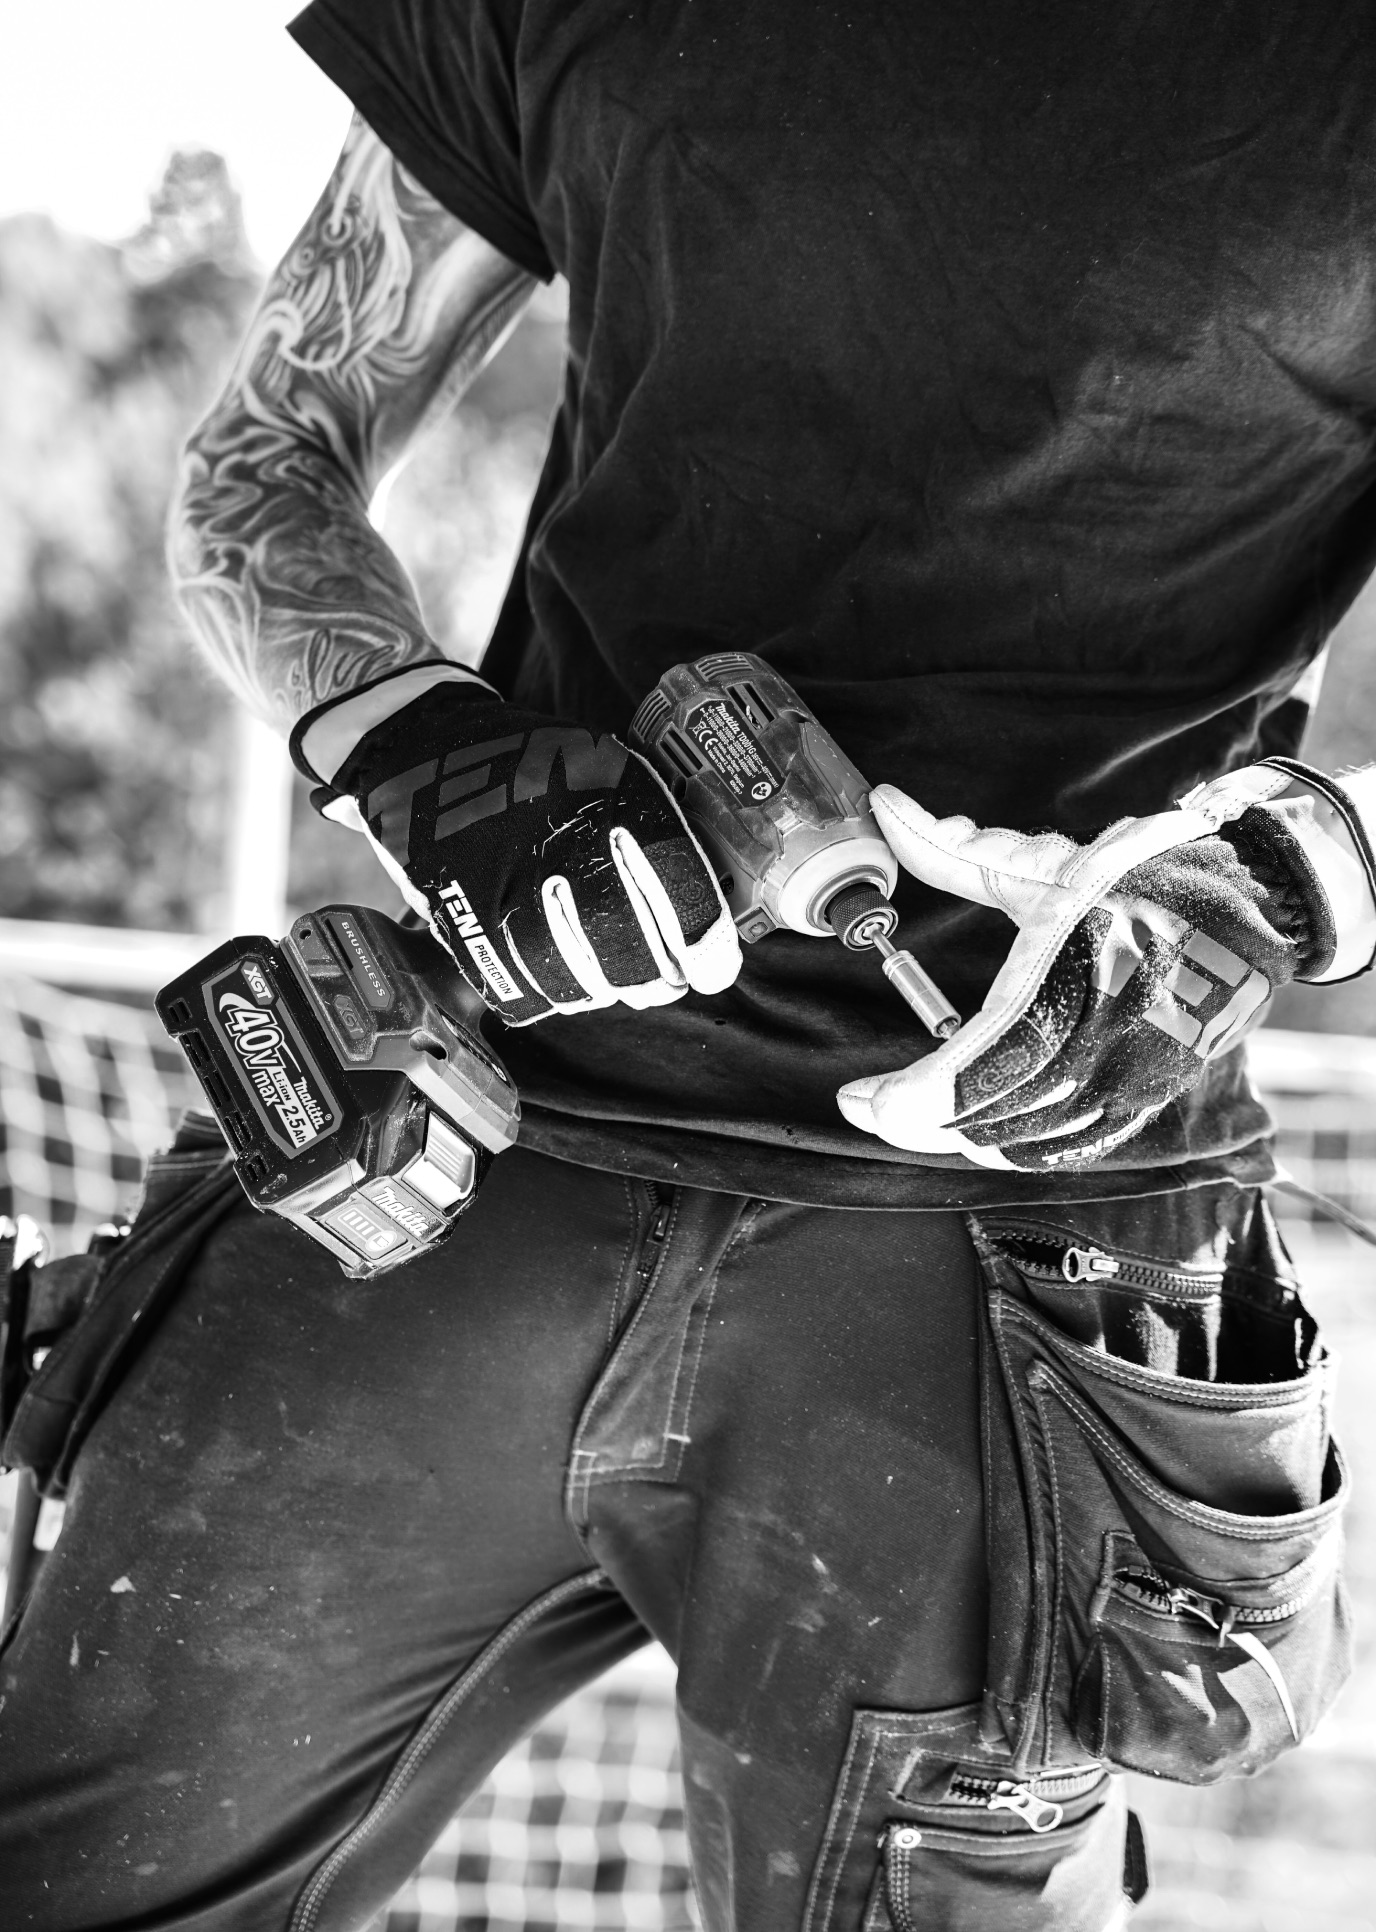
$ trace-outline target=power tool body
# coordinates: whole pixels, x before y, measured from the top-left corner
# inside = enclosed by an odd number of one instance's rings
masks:
[[[365,907],[332,905],[298,919],[280,945],[262,936],[230,939],[158,992],[158,1016],[186,1053],[234,1154],[237,1176],[254,1206],[280,1214],[329,1250],[353,1278],[371,1278],[440,1243],[472,1199],[493,1155],[516,1140],[519,1099],[500,1061],[464,1022],[474,1000],[445,951],[423,930],[409,930]]]
[[[877,949],[889,981],[933,1034],[943,1039],[959,1027],[960,1017],[912,955],[891,945],[898,918],[888,899],[896,884],[898,866],[869,807],[869,784],[789,684],[762,659],[747,653],[721,653],[668,670],[636,711],[628,739],[665,778],[714,866],[742,940],[753,942],[780,928],[818,937],[839,937],[850,950]]]

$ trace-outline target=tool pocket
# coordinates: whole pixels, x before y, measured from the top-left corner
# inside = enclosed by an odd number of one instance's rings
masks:
[[[30,1471],[42,1495],[63,1498],[77,1450],[132,1357],[177,1289],[208,1231],[243,1198],[218,1129],[208,1115],[186,1113],[169,1148],[149,1161],[141,1200],[130,1226],[101,1230],[88,1253],[39,1265],[12,1259],[0,1291],[4,1319],[0,1361],[0,1464]]]
[[[1141,1834],[1099,1764],[1082,1762],[1042,1775],[1017,1777],[1010,1772],[1005,1749],[991,1748],[982,1735],[979,1705],[934,1712],[857,1711],[810,1894],[803,1932],[978,1932],[997,1925],[1001,1932],[1104,1932],[1128,1900],[1134,1902],[1147,1890]]]
[[[882,1895],[878,1889],[864,1923],[867,1932],[979,1932],[996,1925],[1000,1932],[1100,1932],[1120,1922],[1124,1898],[1132,1899],[1123,1882],[1125,1815],[1106,1803],[1093,1816],[1034,1837],[895,1823],[887,1828],[882,1842]]]
[[[1224,1188],[1140,1202],[1057,1207],[971,1217],[988,1288],[984,1386],[992,1625],[984,1735],[1003,1741],[1019,1771],[1052,1764],[1078,1752],[1108,1766],[1199,1784],[1257,1771],[1314,1728],[1349,1670],[1349,1614],[1339,1572],[1346,1475],[1328,1430],[1331,1366],[1260,1191]]]

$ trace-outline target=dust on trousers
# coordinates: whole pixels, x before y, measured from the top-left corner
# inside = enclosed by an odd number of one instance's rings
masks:
[[[710,1932],[1098,1932],[1121,1923],[1146,1884],[1141,1842],[1105,1767],[1126,1765],[1202,1781],[1256,1768],[1317,1722],[1347,1667],[1336,1549],[1344,1479],[1323,1425],[1327,1362],[1259,1197],[1219,1186],[1161,1199],[988,1214],[825,1211],[629,1180],[516,1151],[502,1158],[448,1247],[372,1284],[351,1283],[305,1237],[231,1199],[97,1402],[82,1350],[136,1274],[110,1268],[9,1409],[7,1455],[85,1386],[87,1420],[43,1478],[69,1495],[64,1533],[4,1638],[0,1666],[0,1854],[6,1925],[38,1932],[340,1932],[363,1927],[413,1870],[458,1803],[543,1711],[653,1634],[677,1660],[689,1834],[703,1919]],[[164,1206],[221,1155],[191,1152],[153,1172],[149,1197]]]

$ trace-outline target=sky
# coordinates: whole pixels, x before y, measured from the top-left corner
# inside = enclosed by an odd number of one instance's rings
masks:
[[[284,31],[304,0],[0,0],[5,55],[0,67],[0,216],[33,211],[49,213],[61,226],[102,239],[115,239],[137,228],[168,155],[175,147],[206,146],[223,153],[243,198],[249,241],[265,267],[279,257],[319,196],[341,145],[349,118],[349,105]]]

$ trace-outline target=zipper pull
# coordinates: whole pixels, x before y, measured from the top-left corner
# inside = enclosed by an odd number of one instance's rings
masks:
[[[670,1209],[668,1203],[660,1203],[656,1209],[645,1237],[640,1258],[637,1264],[637,1272],[642,1278],[652,1273],[658,1258],[658,1251],[666,1236],[670,1218]]]
[[[1169,1587],[1169,1607],[1173,1614],[1194,1617],[1218,1634],[1220,1646],[1227,1631],[1220,1624],[1218,1612],[1223,1608],[1221,1603],[1183,1586]]]
[[[1038,1797],[1027,1784],[1001,1780],[987,1802],[989,1811],[1005,1810],[1016,1813],[1033,1833],[1044,1833],[1054,1830],[1061,1824],[1064,1814],[1062,1806]]]
[[[1097,1248],[1084,1248],[1071,1245],[1064,1252],[1061,1271],[1066,1280],[1073,1283],[1111,1278],[1120,1272],[1121,1264],[1116,1258]]]

